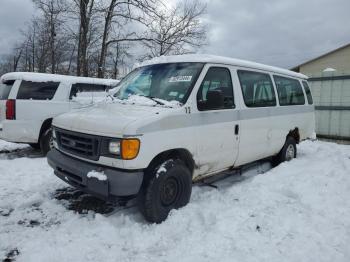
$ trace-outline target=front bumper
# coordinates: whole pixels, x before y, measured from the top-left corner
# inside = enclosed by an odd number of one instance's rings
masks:
[[[115,196],[117,197],[122,196],[130,196],[135,195],[139,192],[143,179],[143,171],[123,170],[115,169],[107,166],[103,166],[83,161],[66,155],[56,149],[52,149],[47,155],[48,163],[54,170],[55,175],[67,183],[84,191],[105,199]],[[107,180],[101,181],[94,177],[88,178],[87,174],[93,170],[104,173],[107,177]]]

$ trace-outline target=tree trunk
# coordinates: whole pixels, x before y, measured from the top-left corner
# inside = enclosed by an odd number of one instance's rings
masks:
[[[101,50],[98,63],[98,72],[97,77],[99,78],[103,78],[105,74],[105,64],[108,46],[107,42],[108,40],[109,33],[113,16],[114,8],[115,8],[116,0],[111,0],[107,13],[105,17],[105,22],[104,26],[103,37],[101,46]]]
[[[80,17],[79,40],[78,52],[77,63],[77,74],[78,76],[82,75],[84,76],[88,76],[88,64],[87,58],[88,40],[88,36],[90,24],[90,19],[94,2],[94,0],[84,0],[80,0],[80,7],[79,5],[80,13]],[[88,9],[89,2],[90,4],[89,8]]]
[[[117,43],[116,52],[116,54],[114,62],[114,67],[113,78],[116,79],[117,79],[118,73],[118,66],[120,53],[119,51],[120,47],[119,49],[119,43]]]
[[[51,20],[50,23],[51,23],[50,30],[50,39],[51,63],[51,73],[54,74],[55,74],[55,68],[56,64],[55,57],[55,26],[53,20],[53,15],[51,12],[50,19]]]

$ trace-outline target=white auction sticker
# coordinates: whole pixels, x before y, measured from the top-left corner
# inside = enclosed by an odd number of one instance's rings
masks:
[[[174,77],[170,77],[169,82],[190,82],[192,80],[192,76],[172,76]]]

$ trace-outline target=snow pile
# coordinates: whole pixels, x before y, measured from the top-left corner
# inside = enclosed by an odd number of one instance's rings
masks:
[[[0,140],[0,152],[14,151],[17,150],[29,147],[29,145],[27,144],[21,144],[13,143],[2,140]]]
[[[72,84],[78,83],[93,84],[97,84],[111,86],[116,86],[119,82],[119,80],[111,79],[105,79],[85,77],[80,77],[67,75],[51,74],[43,73],[21,72],[10,72],[12,73],[7,73],[1,76],[0,81],[17,80],[22,80],[38,82],[47,82],[51,81],[56,82],[62,82]],[[67,86],[70,87],[70,85]]]
[[[105,181],[107,180],[107,176],[103,173],[105,172],[100,172],[93,170],[94,171],[90,171],[87,175],[88,178],[95,178],[101,181]]]
[[[305,261],[327,261],[350,262],[350,146],[316,141],[300,143],[298,158],[273,169],[262,168],[266,163],[240,176],[234,176],[216,183],[218,189],[195,185],[190,203],[186,207],[172,212],[167,220],[159,225],[146,223],[136,208],[123,209],[109,216],[92,213],[81,215],[66,209],[62,202],[53,198],[54,190],[67,186],[53,175],[44,158],[31,159],[19,158],[12,160],[0,159],[0,260],[12,250],[18,250],[19,254],[15,258],[17,262],[46,261],[58,262],[65,261],[167,261],[264,261],[272,262]],[[256,175],[259,171],[267,171],[262,174]]]
[[[333,72],[338,71],[336,69],[332,68],[327,68],[322,71],[324,72]]]

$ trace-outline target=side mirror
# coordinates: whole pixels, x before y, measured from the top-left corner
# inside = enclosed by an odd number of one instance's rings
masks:
[[[221,90],[211,90],[213,91],[208,91],[207,94],[206,108],[210,110],[211,109],[219,109],[224,108],[224,97]]]

